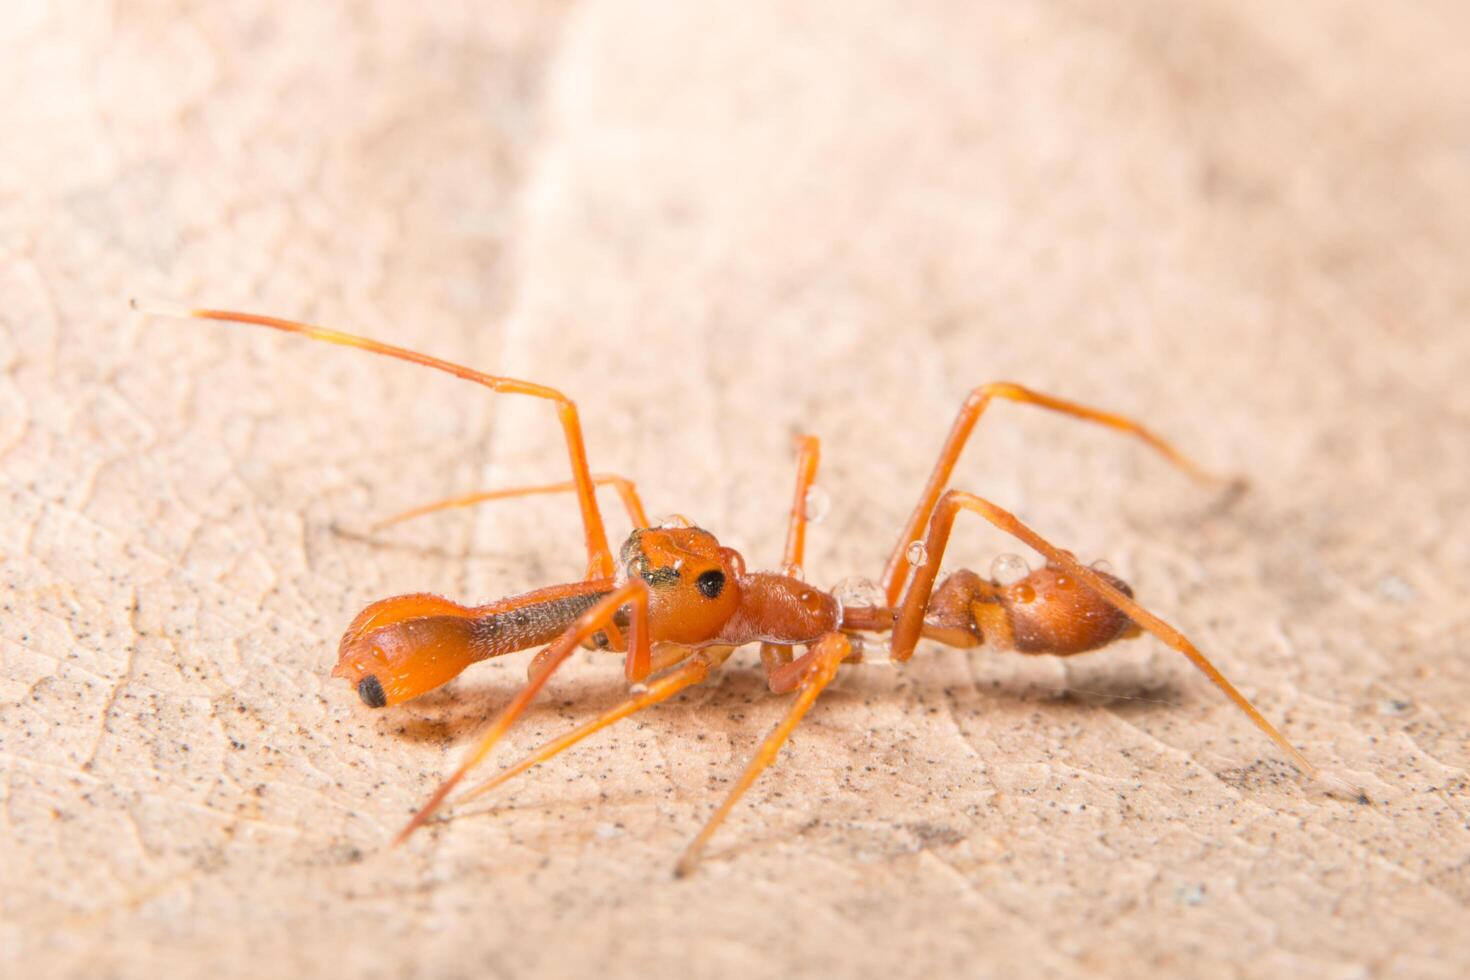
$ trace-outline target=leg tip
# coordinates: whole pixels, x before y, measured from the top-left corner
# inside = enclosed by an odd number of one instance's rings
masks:
[[[1348,800],[1363,805],[1370,805],[1372,800],[1363,787],[1333,772],[1325,770],[1318,770],[1315,781],[1318,787],[1327,795],[1341,799]]]

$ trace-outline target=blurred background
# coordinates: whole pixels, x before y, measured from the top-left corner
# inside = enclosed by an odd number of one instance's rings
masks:
[[[1460,923],[1470,894],[1467,474],[1470,470],[1470,276],[1470,9],[1451,1],[1397,8],[1363,2],[687,3],[588,0],[550,3],[10,3],[0,24],[0,795],[0,966],[17,975],[301,974],[542,975],[1130,975],[1138,973],[1457,976],[1470,954]],[[401,364],[260,331],[134,315],[131,296],[304,318],[565,390],[580,402],[593,468],[635,478],[652,513],[684,512],[762,567],[779,557],[797,432],[820,433],[829,512],[809,543],[811,581],[877,574],[960,401],[974,385],[1003,378],[1140,418],[1210,468],[1249,478],[1251,493],[1230,503],[1114,435],[1010,405],[988,413],[955,476],[1088,560],[1106,557],[1151,607],[1190,634],[1307,755],[1368,789],[1366,808],[1317,793],[1186,663],[1150,639],[1071,661],[925,647],[905,670],[860,670],[829,693],[718,838],[700,875],[675,884],[671,863],[783,710],[744,653],[717,680],[562,756],[398,852],[383,845],[523,677],[524,656],[482,665],[438,695],[377,715],[328,674],[342,627],[371,599],[424,589],[475,602],[578,577],[585,562],[571,499],[501,503],[368,534],[375,518],[469,489],[565,478],[554,413]],[[589,655],[564,672],[497,758],[506,760],[619,699],[619,664]],[[958,532],[945,564],[981,570],[1016,545],[975,524]]]

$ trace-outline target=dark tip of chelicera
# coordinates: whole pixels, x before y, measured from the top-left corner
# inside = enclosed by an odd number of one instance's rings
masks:
[[[380,708],[385,707],[387,703],[385,693],[380,682],[376,676],[369,674],[362,678],[357,687],[359,695],[364,703],[371,708]]]

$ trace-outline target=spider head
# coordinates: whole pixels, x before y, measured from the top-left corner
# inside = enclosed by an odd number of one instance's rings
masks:
[[[651,641],[696,645],[714,638],[740,606],[744,561],[737,551],[721,546],[712,534],[695,526],[666,525],[633,531],[620,550],[619,582],[637,576],[649,586],[650,637]]]

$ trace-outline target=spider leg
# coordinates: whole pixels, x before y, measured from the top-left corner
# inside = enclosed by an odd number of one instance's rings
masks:
[[[880,583],[889,607],[897,604],[912,564],[905,555],[910,542],[918,539],[928,524],[938,500],[948,485],[952,471],[981,415],[992,400],[997,398],[1039,406],[1075,418],[1096,423],[1136,437],[1200,482],[1217,482],[1223,479],[1203,470],[1168,443],[1131,418],[1050,396],[1007,381],[981,385],[970,393],[956,417],[918,502],[904,526],[885,566]]]
[[[787,534],[783,553],[782,570],[786,575],[802,576],[807,525],[809,521],[808,508],[808,494],[814,482],[820,461],[820,438],[814,435],[805,434],[797,437],[798,455],[795,491],[789,512]],[[792,646],[784,644],[763,643],[759,646],[761,659],[768,672],[779,664],[789,664],[792,660]]]
[[[797,478],[792,504],[789,513],[788,526],[783,555],[783,573],[800,577],[804,559],[807,523],[810,519],[808,512],[808,496],[814,482],[820,461],[820,438],[814,435],[802,435],[797,438],[798,451]]]
[[[704,681],[710,675],[711,665],[700,652],[669,673],[647,683],[645,691],[631,696],[618,705],[569,732],[550,741],[488,780],[468,790],[457,799],[455,803],[463,803],[489,792],[514,777],[551,758],[611,724],[667,699],[685,688]]]
[[[1045,556],[1047,560],[1143,628],[1186,657],[1218,687],[1240,710],[1306,774],[1319,777],[1321,771],[1287,740],[1182,633],[1152,613],[1103,575],[1079,562],[1071,553],[1055,547],[1009,512],[987,500],[962,491],[950,490],[939,499],[930,524],[926,545],[927,561],[915,569],[909,588],[897,615],[892,640],[892,657],[900,662],[911,658],[923,627],[925,613],[954,520],[960,510],[972,511]]]
[[[393,840],[395,845],[401,843],[436,812],[445,799],[466,774],[486,757],[556,670],[568,659],[582,641],[605,627],[625,604],[631,606],[629,624],[628,675],[637,680],[647,676],[650,653],[647,624],[648,586],[642,579],[635,578],[611,592],[585,613],[552,644],[541,668],[503,709],[475,746],[465,756],[459,765]]]
[[[584,527],[585,542],[588,555],[587,579],[612,577],[615,568],[589,470],[579,416],[575,403],[560,391],[532,382],[488,374],[417,352],[331,329],[263,315],[220,310],[180,308],[143,304],[133,299],[133,309],[152,314],[210,320],[267,327],[325,342],[356,348],[439,370],[479,384],[501,393],[525,395],[554,401],[565,439]]]
[[[707,843],[741,797],[757,778],[775,759],[780,749],[823,690],[836,675],[842,661],[851,651],[850,641],[844,634],[835,632],[824,636],[801,658],[785,667],[794,669],[800,665],[799,693],[785,717],[767,737],[725,799],[683,853],[676,866],[675,875],[682,878],[692,871]]]
[[[577,485],[573,480],[553,484],[513,487],[487,491],[479,491],[448,498],[409,509],[374,523],[371,527],[374,531],[427,514],[449,509],[471,506],[487,501],[517,497],[576,491]],[[631,480],[616,474],[595,474],[590,477],[593,486],[613,486],[617,491],[634,528],[647,528],[649,523],[635,485]]]

